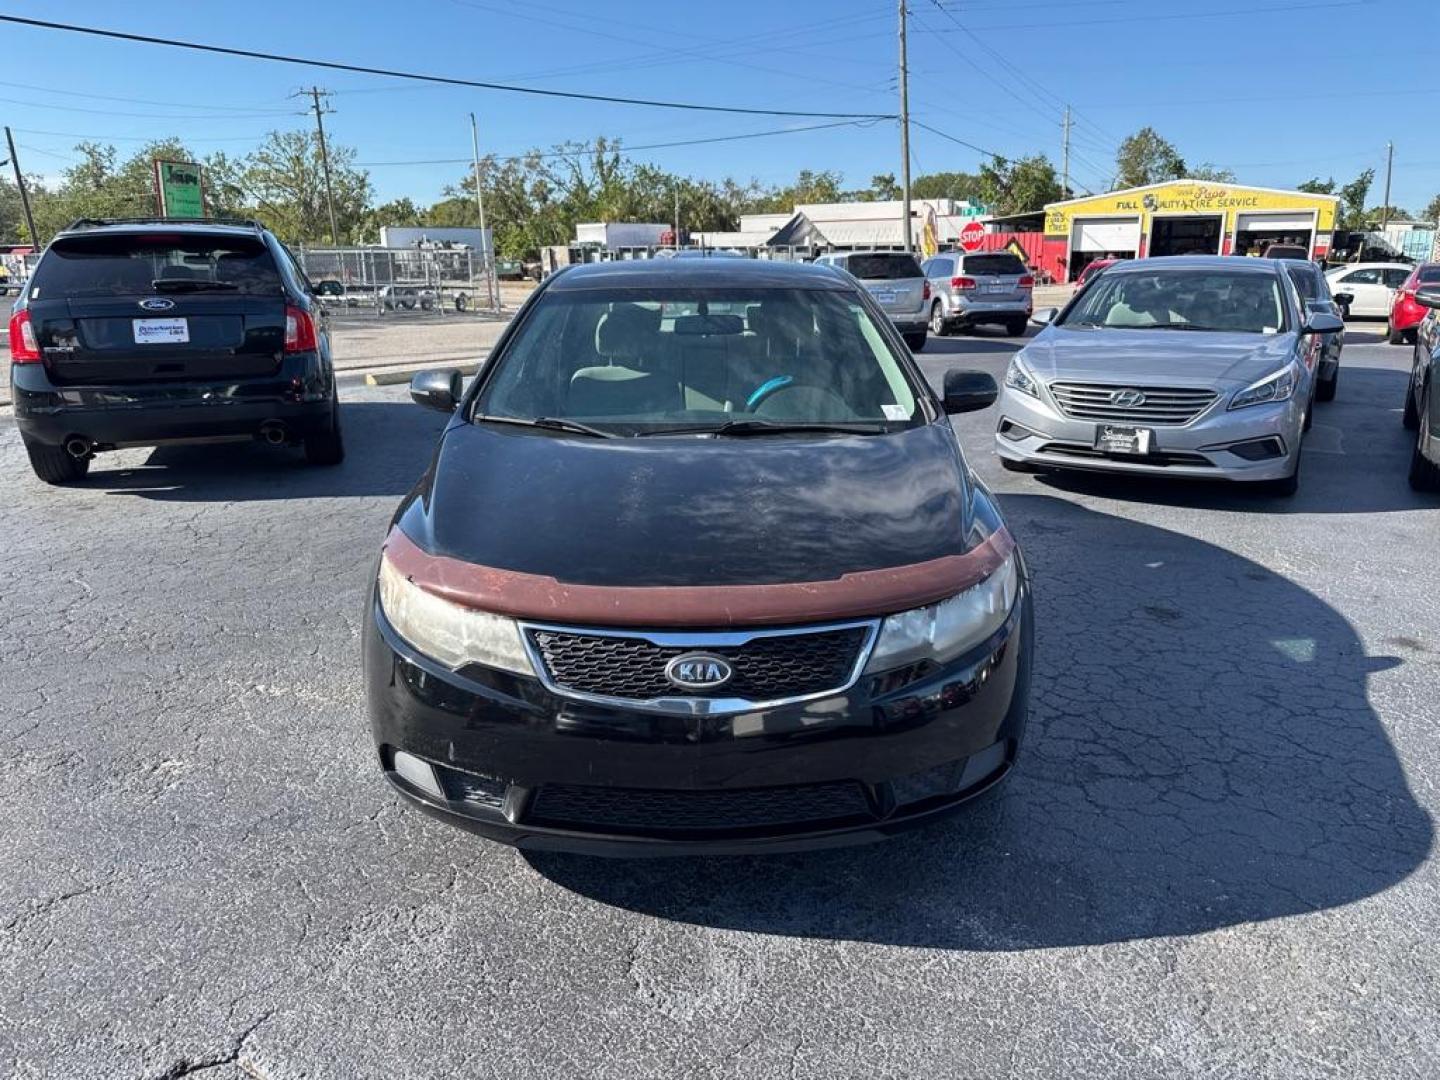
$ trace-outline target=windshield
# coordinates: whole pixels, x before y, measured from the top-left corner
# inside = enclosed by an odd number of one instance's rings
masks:
[[[170,291],[214,291],[256,295],[278,295],[283,291],[279,272],[267,247],[259,238],[154,233],[110,233],[59,238],[52,243],[32,281],[33,298],[143,296]]]
[[[575,421],[615,435],[714,430],[729,421],[756,421],[747,427],[811,425],[852,426],[860,432],[878,432],[911,425],[923,419],[913,378],[857,295],[844,291],[739,288],[702,290],[636,289],[552,290],[544,293],[502,352],[490,364],[472,418],[494,417],[519,421]]]
[[[911,255],[901,253],[868,253],[849,255],[844,267],[855,277],[862,280],[891,280],[923,277],[918,261]]]
[[[1099,275],[1061,322],[1065,325],[1122,329],[1171,329],[1253,333],[1278,333],[1288,328],[1278,280],[1273,274],[1219,270],[1188,269],[1147,272],[1115,272]]]

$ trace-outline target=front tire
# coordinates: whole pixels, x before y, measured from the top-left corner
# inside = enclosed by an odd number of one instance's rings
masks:
[[[1316,400],[1322,402],[1329,402],[1335,399],[1338,386],[1339,370],[1338,364],[1333,374],[1327,379],[1320,380],[1317,385]]]
[[[903,335],[906,344],[913,354],[923,351],[927,342],[927,332],[922,332]]]
[[[62,447],[54,447],[25,440],[25,447],[34,473],[40,480],[53,485],[65,485],[83,479],[88,472],[91,457],[75,458]]]
[[[1402,424],[1405,429],[1413,431],[1419,428],[1419,413],[1416,406],[1414,392],[1413,380],[1407,384],[1404,404],[1402,412]]]
[[[332,408],[330,422],[326,429],[305,435],[303,442],[306,459],[309,464],[319,466],[334,466],[343,462],[345,454],[340,418],[338,397],[332,397]]]
[[[1428,388],[1419,408],[1416,427],[1418,432],[1413,449],[1408,478],[1412,490],[1424,492],[1440,492],[1440,465],[1428,459],[1424,453],[1423,448],[1428,439],[1429,393]]]
[[[1393,345],[1400,345],[1405,343],[1405,332],[1397,329],[1387,320],[1386,329],[1386,336],[1388,344]]]
[[[1012,337],[1017,337],[1024,336],[1027,326],[1028,318],[1019,318],[1017,319],[1011,319],[1006,322],[1005,327],[1007,334]]]

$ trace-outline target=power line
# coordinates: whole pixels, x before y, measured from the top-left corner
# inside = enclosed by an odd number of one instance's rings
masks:
[[[52,104],[0,97],[0,101],[10,104],[39,109],[133,118],[202,121],[220,121],[269,118],[291,115],[288,111],[280,110],[250,113],[212,114],[197,113],[185,114],[162,114],[118,111],[111,109],[99,109],[76,106]],[[0,21],[4,20],[7,16],[0,16]]]
[[[843,127],[868,127],[878,121],[840,121],[831,123],[785,128],[759,132],[628,146],[618,141],[614,149],[620,153],[735,141]],[[353,165],[366,168],[394,166],[469,164],[471,159],[462,158],[394,161],[356,161]],[[533,158],[545,159],[570,156],[590,149],[588,142],[577,149],[552,151],[498,157],[499,161],[521,161]]]
[[[103,134],[81,133],[34,129],[16,128],[12,129],[18,133],[63,138],[72,138],[85,140],[142,142],[146,143],[160,141],[153,136],[124,136]],[[187,137],[182,140],[187,143],[231,142],[259,141],[269,133],[260,133],[256,135],[216,137]]]
[[[930,125],[915,119],[911,117],[911,123],[938,136],[977,152],[991,158],[1001,158],[1005,156],[958,138]]]
[[[0,22],[126,41],[185,49],[199,52],[286,63],[318,68],[440,84],[510,92],[545,97],[692,111],[813,118],[861,119],[878,120],[896,118],[891,114],[802,111],[715,105],[554,90],[391,69],[263,52],[216,45],[1,14]]]
[[[1145,22],[1194,19],[1242,15],[1250,17],[1279,13],[1364,6],[1369,6],[1371,0],[1330,0],[1330,2],[1310,2],[1269,7],[1254,7],[1239,9],[1198,10],[1180,13],[1162,14],[1144,13]],[[1048,29],[1059,27],[1131,23],[1138,16],[1130,15],[1122,17],[1062,22],[1012,24],[992,24],[976,27],[981,32],[1005,30]]]
[[[157,101],[152,99],[140,99],[92,93],[14,82],[0,81],[0,86],[29,90],[58,95],[132,104],[140,104],[179,108],[200,108],[221,111],[251,114],[261,110],[279,113],[284,110],[266,110],[260,105],[249,106],[205,105],[194,102]]]

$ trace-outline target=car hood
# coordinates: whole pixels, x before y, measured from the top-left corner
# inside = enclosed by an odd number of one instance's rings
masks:
[[[944,421],[883,436],[596,439],[504,426],[456,422],[446,431],[428,474],[396,514],[401,529],[429,553],[489,567],[551,577],[563,583],[606,586],[736,585],[828,581],[849,573],[903,566],[966,552],[970,528],[967,471],[950,425]]]
[[[1134,383],[1157,386],[1248,384],[1280,368],[1294,354],[1294,333],[1263,335],[1237,333],[1101,328],[1086,329],[1057,326],[1048,328],[1023,349],[1023,359],[1034,375],[1047,382],[1058,380]]]

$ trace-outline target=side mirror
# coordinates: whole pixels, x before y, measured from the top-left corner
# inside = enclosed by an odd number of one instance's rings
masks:
[[[1346,292],[1338,292],[1333,294],[1333,299],[1336,304],[1344,306],[1352,304],[1354,300],[1354,294]]]
[[[1342,319],[1332,314],[1317,312],[1311,314],[1306,318],[1300,333],[1310,335],[1336,333],[1344,330],[1344,323]]]
[[[1059,312],[1058,308],[1051,307],[1037,310],[1031,315],[1030,321],[1040,326],[1049,325],[1055,318]]]
[[[442,369],[418,372],[411,379],[409,389],[412,400],[416,403],[443,412],[453,412],[463,396],[463,376],[458,369]]]
[[[1415,301],[1425,307],[1432,309],[1440,309],[1440,287],[1431,286],[1419,289],[1415,295]]]
[[[951,369],[944,376],[943,408],[946,414],[952,415],[982,410],[994,404],[998,397],[998,387],[993,377],[985,372],[973,370]]]

